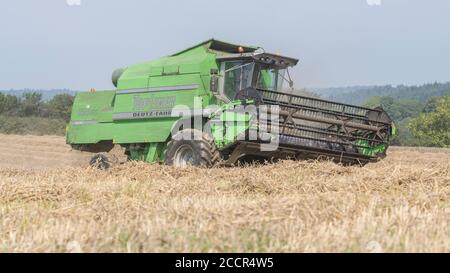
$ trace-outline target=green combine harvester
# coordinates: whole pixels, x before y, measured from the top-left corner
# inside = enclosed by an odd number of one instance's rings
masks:
[[[191,165],[208,167],[218,164],[234,164],[240,160],[267,160],[288,158],[303,159],[326,158],[349,164],[364,164],[384,157],[391,137],[395,134],[395,128],[391,119],[382,108],[372,109],[303,96],[295,93],[288,69],[298,63],[297,59],[264,52],[262,48],[232,44],[212,39],[175,54],[152,61],[134,65],[114,71],[112,81],[117,90],[81,92],[76,95],[70,123],[67,128],[67,142],[75,149],[93,153],[91,164],[103,169],[108,168],[111,164],[128,160],[142,160],[148,162],[162,162],[170,165],[181,166]],[[286,81],[291,89],[287,91],[282,86]]]

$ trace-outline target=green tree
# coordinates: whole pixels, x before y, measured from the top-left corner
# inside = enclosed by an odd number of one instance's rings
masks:
[[[431,112],[424,112],[410,122],[409,127],[414,135],[421,145],[427,146],[446,147],[450,147],[450,95],[447,95],[435,100],[435,110]]]
[[[13,95],[6,95],[2,93],[0,93],[0,114],[17,115],[20,110],[20,103],[19,99],[15,96]]]
[[[33,92],[31,93],[26,93],[24,94],[22,99],[20,102],[20,115],[23,116],[35,116],[39,115],[41,110],[42,104],[42,93]]]
[[[422,112],[427,113],[428,113],[436,111],[439,100],[443,97],[433,96],[435,97],[431,97],[426,103],[422,111]]]
[[[405,119],[410,117],[417,116],[420,112],[422,108],[419,102],[409,99],[395,99],[391,97],[387,96],[382,97],[376,96],[368,99],[364,105],[367,107],[373,108],[379,106],[381,106],[390,116],[394,121],[399,122]]]

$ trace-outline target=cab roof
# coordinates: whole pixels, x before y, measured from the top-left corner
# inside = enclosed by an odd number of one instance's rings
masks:
[[[254,53],[233,54],[229,54],[222,56],[220,56],[216,59],[221,60],[243,60],[241,59],[253,60],[257,62],[278,67],[279,68],[284,68],[297,65],[299,60],[294,58],[289,57],[276,54],[261,52],[257,52],[259,53],[254,52]]]
[[[254,52],[259,49],[259,47],[242,45],[230,43],[222,41],[213,38],[211,39],[210,39],[190,47],[186,49],[176,53],[170,56],[176,56],[198,47],[203,46],[207,49],[214,51],[216,51],[233,54],[238,53],[250,53]]]
[[[280,54],[274,54],[262,52],[259,52],[260,47],[252,46],[248,46],[242,45],[226,42],[212,38],[208,40],[171,55],[169,57],[175,57],[187,52],[193,49],[200,47],[204,47],[208,51],[212,52],[216,54],[218,60],[248,59],[254,59],[255,61],[277,66],[281,68],[289,67],[290,66],[294,66],[298,63],[297,59],[279,55]]]

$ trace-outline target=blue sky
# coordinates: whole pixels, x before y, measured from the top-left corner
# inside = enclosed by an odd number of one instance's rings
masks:
[[[212,37],[233,42],[262,46],[268,51],[299,58],[301,63],[292,71],[297,87],[320,87],[383,84],[419,84],[437,81],[450,81],[450,1],[446,0],[276,0],[221,1],[213,0],[82,0],[80,5],[69,5],[81,0],[7,0],[0,2],[0,89],[41,88],[67,88],[82,90],[93,87],[99,89],[111,89],[110,76],[115,68],[164,56]]]

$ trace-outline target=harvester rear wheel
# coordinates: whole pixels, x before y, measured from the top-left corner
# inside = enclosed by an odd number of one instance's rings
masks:
[[[165,164],[180,167],[185,167],[189,165],[193,166],[208,167],[214,166],[221,158],[220,152],[217,149],[211,136],[198,130],[192,129],[186,129],[175,134],[169,142],[167,147],[165,160]]]

